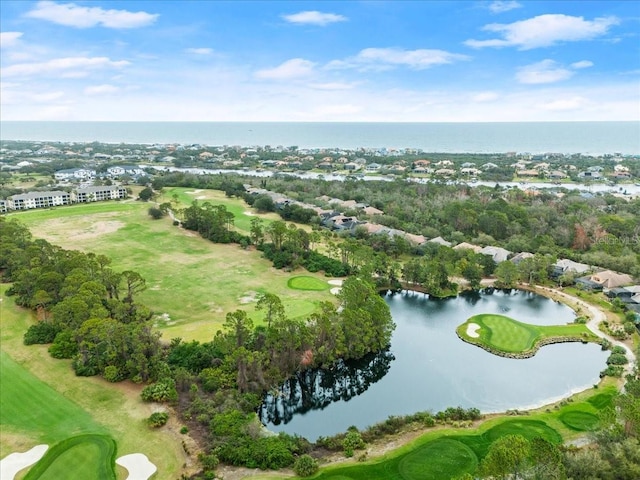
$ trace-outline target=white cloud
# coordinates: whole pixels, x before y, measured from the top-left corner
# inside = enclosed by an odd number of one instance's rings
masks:
[[[393,68],[399,66],[403,66],[418,70],[429,68],[436,65],[449,64],[459,60],[466,60],[470,58],[465,55],[451,53],[443,50],[429,49],[406,50],[395,48],[368,48],[362,50],[354,57],[343,60],[331,61],[326,68],[354,68],[383,70]]]
[[[313,71],[315,63],[310,61],[299,58],[295,58],[286,61],[280,65],[274,68],[260,70],[255,73],[256,77],[261,79],[284,80],[309,76]]]
[[[570,65],[570,66],[575,69],[580,69],[592,67],[594,64],[590,61],[584,60],[582,61],[575,62]]]
[[[45,103],[53,101],[63,97],[65,92],[59,91],[55,91],[53,92],[41,93],[33,94],[31,97],[33,101]]]
[[[142,11],[134,12],[112,9],[106,10],[99,7],[88,7],[77,5],[73,3],[59,4],[52,1],[39,1],[35,8],[26,13],[27,17],[49,21],[57,24],[79,28],[88,28],[98,26],[116,29],[138,28],[152,24],[158,18],[159,14],[152,14]]]
[[[213,49],[204,47],[200,48],[189,48],[185,49],[185,52],[190,54],[201,55],[210,55],[213,53]]]
[[[115,93],[119,91],[118,87],[108,84],[104,84],[100,85],[92,86],[87,86],[84,90],[84,94],[89,96],[98,95],[106,95]]]
[[[549,111],[569,111],[578,110],[583,108],[587,105],[588,101],[582,97],[578,96],[574,97],[554,100],[549,102],[540,104],[539,108]]]
[[[619,20],[615,17],[601,17],[590,21],[583,18],[561,14],[547,14],[508,24],[488,24],[482,30],[503,34],[501,39],[477,40],[471,39],[464,42],[468,46],[476,48],[489,47],[503,47],[514,46],[524,50],[549,46],[562,42],[589,40],[606,34],[611,26],[619,24]]]
[[[558,65],[555,61],[548,59],[519,68],[516,75],[516,79],[521,83],[526,84],[542,84],[553,83],[569,79],[573,76],[574,72]]]
[[[325,13],[317,11],[304,11],[294,14],[286,15],[282,15],[283,19],[291,23],[302,25],[312,25],[325,26],[332,23],[347,21],[347,17],[337,14],[329,13]]]
[[[19,38],[24,34],[21,32],[0,32],[0,48],[12,47],[18,44]]]
[[[522,7],[522,5],[516,1],[510,0],[495,0],[488,6],[489,10],[493,13],[501,13],[505,12]]]
[[[481,92],[476,94],[472,96],[472,100],[477,103],[492,102],[496,100],[500,97],[498,93],[489,91],[485,92]]]
[[[326,83],[318,83],[310,84],[309,87],[319,90],[329,90],[329,91],[353,89],[356,85],[355,83],[333,82],[328,82]]]
[[[75,78],[86,75],[89,70],[99,68],[121,68],[130,64],[128,61],[113,61],[106,57],[67,57],[50,60],[45,62],[24,63],[11,65],[2,69],[1,73],[3,77],[19,76],[42,75],[49,74]]]

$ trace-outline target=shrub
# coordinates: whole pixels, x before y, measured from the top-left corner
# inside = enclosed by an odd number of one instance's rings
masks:
[[[46,322],[38,322],[28,328],[23,337],[23,341],[25,345],[52,343],[61,329],[56,325]]]
[[[307,454],[305,454],[296,459],[294,464],[293,469],[296,474],[301,477],[307,477],[315,474],[318,470],[319,466],[317,460]]]
[[[74,357],[78,351],[78,347],[74,337],[74,333],[70,330],[63,330],[56,335],[52,344],[48,350],[51,356],[58,359],[69,359]]]
[[[183,434],[187,434],[189,430],[187,426],[182,426],[180,430],[180,433]]]
[[[169,418],[168,413],[164,412],[153,412],[147,420],[148,425],[154,428],[158,428],[164,426],[167,422]]]
[[[343,447],[344,453],[346,457],[352,457],[355,450],[364,448],[365,444],[360,433],[357,431],[352,430],[347,433],[343,441]]]
[[[150,401],[161,402],[170,402],[177,401],[178,396],[174,380],[169,378],[166,378],[144,388],[141,394],[142,401],[152,402]]]

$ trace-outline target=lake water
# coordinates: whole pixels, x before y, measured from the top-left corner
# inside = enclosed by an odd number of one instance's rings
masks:
[[[32,122],[2,121],[0,125],[0,140],[36,140],[41,141],[123,143],[137,144],[170,143],[216,145],[265,146],[297,146],[301,148],[385,148],[389,149],[412,148],[430,152],[455,153],[503,153],[507,152],[530,153],[579,153],[595,155],[618,152],[627,155],[640,155],[640,122],[544,122],[460,123],[291,122]]]
[[[590,387],[599,382],[599,372],[605,368],[608,354],[595,344],[568,343],[545,346],[532,358],[520,360],[499,357],[460,340],[455,333],[455,328],[473,315],[484,313],[504,314],[524,322],[542,325],[569,323],[576,317],[569,307],[538,295],[519,291],[508,293],[497,291],[492,294],[464,294],[452,299],[432,300],[422,293],[406,292],[385,297],[397,326],[392,339],[390,350],[358,361],[341,364],[329,371],[310,371],[291,379],[283,385],[279,397],[267,396],[260,411],[263,422],[271,430],[297,434],[312,440],[344,431],[351,425],[363,428],[386,419],[391,415],[404,415],[422,411],[436,412],[451,407],[478,408],[485,413],[540,406]]]

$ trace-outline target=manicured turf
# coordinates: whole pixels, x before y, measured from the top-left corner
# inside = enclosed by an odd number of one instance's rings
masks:
[[[425,441],[418,440],[412,448],[400,450],[400,454],[381,460],[373,460],[369,463],[334,468],[329,467],[313,479],[332,480],[342,479],[347,480],[432,480],[456,478],[466,473],[473,473],[486,454],[492,442],[505,435],[518,434],[528,439],[540,436],[556,444],[562,441],[560,434],[542,421],[529,419],[505,419],[481,433],[471,434],[447,434],[433,439],[433,435]]]
[[[70,480],[116,480],[115,468],[116,444],[114,440],[107,436],[90,434],[71,437],[53,446],[37,464],[31,468],[24,480],[57,480],[61,479]]]
[[[82,433],[107,433],[106,428],[96,423],[88,413],[76,404],[61,395],[48,385],[38,379],[10,358],[3,350],[0,354],[0,423],[2,427],[17,431],[29,431],[37,433],[39,440],[49,444]]]
[[[569,428],[576,431],[591,431],[597,429],[600,420],[596,414],[580,411],[567,411],[559,416],[559,419]]]
[[[2,351],[0,369],[0,458],[17,451],[25,451],[36,445],[44,443],[51,447],[62,440],[84,433],[108,434],[117,441],[119,455],[142,452],[159,468],[153,480],[174,480],[179,477],[185,455],[180,442],[176,442],[169,430],[151,430],[145,421],[153,411],[153,405],[140,402],[140,392],[143,386],[126,382],[115,384],[109,383],[97,377],[75,377],[69,360],[56,360],[51,358],[45,345],[24,346],[22,339],[24,333],[34,320],[31,312],[14,306],[13,297],[7,297],[5,293],[9,285],[0,283],[0,347]],[[28,389],[24,405],[19,405],[17,393],[24,388]],[[58,479],[67,479],[67,475],[60,475]],[[95,477],[88,475],[80,478],[87,479]],[[21,410],[29,410],[25,415]]]
[[[195,233],[173,226],[170,219],[151,220],[147,213],[150,204],[136,201],[98,202],[92,204],[22,212],[10,215],[27,224],[35,237],[40,237],[62,247],[107,255],[113,260],[112,267],[116,270],[135,270],[147,280],[147,289],[139,295],[141,301],[152,308],[157,315],[157,325],[163,332],[163,340],[180,337],[187,341],[192,340],[209,341],[221,327],[227,313],[240,308],[247,311],[255,322],[260,322],[265,315],[254,312],[258,294],[265,292],[279,294],[288,316],[295,318],[305,318],[316,309],[319,301],[335,301],[329,290],[296,290],[286,287],[292,274],[273,268],[271,262],[263,258],[261,252],[251,249],[245,250],[236,245],[221,245],[202,239]],[[211,191],[201,190],[194,197],[211,195]],[[165,192],[165,202],[170,200],[173,189]],[[241,203],[239,199],[225,199],[229,202]],[[318,280],[326,284],[318,273]]]
[[[330,286],[327,282],[312,276],[296,276],[289,279],[287,283],[287,286],[292,289],[300,290],[315,291],[321,291],[326,290],[330,288]]]
[[[503,315],[491,314],[482,314],[471,317],[457,328],[457,334],[467,341],[471,343],[486,347],[496,352],[513,353],[523,353],[535,351],[538,343],[550,338],[567,337],[579,339],[586,341],[596,341],[597,337],[591,333],[584,324],[575,324],[551,326],[541,326],[523,323]],[[475,331],[480,335],[477,337],[472,337],[467,334],[468,324],[475,324],[481,327]]]

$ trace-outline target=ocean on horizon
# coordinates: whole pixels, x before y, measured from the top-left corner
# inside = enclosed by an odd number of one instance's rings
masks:
[[[399,149],[410,148],[432,153],[504,153],[509,152],[538,154],[549,153],[600,155],[605,154],[640,155],[640,122],[541,122],[489,123],[408,123],[252,122],[99,122],[1,121],[0,126],[0,141],[17,140],[47,142],[65,142],[127,144],[197,144],[213,146],[277,146],[307,148],[339,148],[343,149],[374,148]]]

